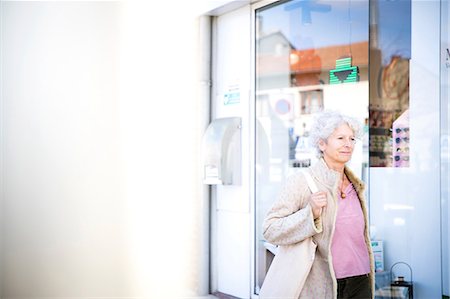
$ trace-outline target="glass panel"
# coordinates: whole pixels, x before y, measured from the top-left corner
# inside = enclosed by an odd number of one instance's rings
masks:
[[[287,176],[313,163],[316,158],[309,142],[309,128],[313,114],[324,109],[340,110],[344,113],[353,116],[368,126],[368,100],[369,90],[368,79],[369,75],[368,66],[369,36],[368,30],[369,18],[368,1],[287,1],[266,6],[256,10],[256,120],[256,163],[255,176],[256,212],[255,293],[258,293],[273,256],[270,252],[272,248],[263,238],[261,228],[263,220],[269,208],[275,201],[281,185]],[[352,161],[349,165],[364,180],[368,162],[368,136],[356,145]]]
[[[409,64],[409,98],[407,106],[402,106],[400,99],[396,99],[393,107],[388,107],[389,99],[383,95],[383,110],[376,111],[393,115],[386,118],[393,123],[386,128],[392,129],[386,138],[392,138],[393,144],[386,144],[394,149],[396,145],[408,146],[409,165],[400,165],[405,167],[395,167],[393,159],[384,165],[390,167],[370,167],[370,218],[372,239],[380,244],[379,270],[376,274],[376,295],[382,297],[391,290],[392,283],[396,286],[403,284],[413,286],[413,298],[441,298],[441,236],[439,232],[441,227],[440,154],[440,139],[439,46],[440,6],[439,1],[386,1],[371,2],[380,13],[377,23],[371,23],[371,40],[377,39],[376,34],[381,32],[381,28],[385,27],[393,32],[391,46],[381,46],[381,40],[379,36],[380,45],[371,48],[370,69],[376,68],[376,64],[372,65],[372,55],[382,55],[388,59],[378,59],[385,62],[381,66],[385,71],[395,54]],[[399,130],[400,136],[393,135],[396,129],[394,121],[409,113],[409,131]],[[399,52],[384,56],[384,52],[397,47]],[[404,48],[401,44],[410,45],[410,51],[399,51]],[[387,13],[382,17],[384,8]],[[392,20],[404,20],[397,23]],[[371,90],[371,106],[373,95]],[[409,132],[410,138],[405,140]],[[401,138],[397,144],[397,136]],[[371,109],[372,114],[377,110]],[[399,110],[394,109],[396,104]]]
[[[370,167],[409,167],[410,125],[409,120],[409,63],[411,56],[411,1],[386,1],[370,1],[370,74],[371,78],[369,114],[369,143]],[[378,249],[374,250],[376,270],[376,285],[378,289],[376,295],[380,296],[384,292],[389,289],[391,279],[388,266],[384,264],[386,259],[391,255],[384,252],[386,240],[381,239],[380,234],[376,235],[376,228],[380,228],[382,221],[378,213],[381,200],[372,195],[375,193],[371,191],[371,203],[376,206],[372,210],[371,218],[373,235],[379,238],[372,243],[378,244]],[[406,218],[402,213],[396,213],[394,226],[402,226]],[[402,206],[397,203],[388,203],[384,206],[400,206],[400,210],[412,208],[407,205]],[[405,265],[399,263],[393,270],[405,270]],[[405,273],[406,280],[410,280],[409,273]]]
[[[450,218],[449,220],[450,208],[449,202],[450,192],[449,188],[450,172],[449,164],[450,150],[449,146],[450,122],[449,118],[450,112],[450,78],[449,74],[450,70],[450,35],[449,26],[450,6],[447,1],[443,1],[441,5],[441,53],[443,53],[441,60],[441,148],[441,222],[442,270],[442,276],[443,294],[446,298],[450,298],[450,277],[449,273],[450,265],[449,251],[450,233]]]
[[[409,61],[411,57],[411,1],[371,1],[370,18],[371,41],[370,46],[370,74],[371,78],[369,116],[370,137],[369,141],[370,147],[370,167],[409,167],[409,135]]]

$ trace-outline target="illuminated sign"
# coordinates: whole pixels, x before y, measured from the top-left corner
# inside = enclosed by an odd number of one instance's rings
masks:
[[[338,84],[342,83],[355,82],[359,81],[358,67],[354,66],[351,65],[352,60],[350,56],[349,58],[345,58],[339,59],[336,60],[336,69],[332,70],[329,71],[330,75],[330,84]]]

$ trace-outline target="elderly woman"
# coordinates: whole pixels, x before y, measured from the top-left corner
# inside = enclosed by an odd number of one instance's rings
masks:
[[[308,169],[319,191],[311,195],[305,176],[300,172],[290,176],[281,191],[279,198],[269,211],[263,223],[263,234],[267,241],[277,245],[287,245],[299,242],[311,236],[318,246],[313,264],[300,294],[300,298],[316,299],[339,298],[373,298],[374,288],[374,272],[373,259],[368,230],[369,225],[364,196],[364,184],[345,165],[351,159],[356,139],[361,135],[361,127],[355,119],[333,112],[322,112],[316,116],[310,132],[310,138],[320,157],[319,161]]]

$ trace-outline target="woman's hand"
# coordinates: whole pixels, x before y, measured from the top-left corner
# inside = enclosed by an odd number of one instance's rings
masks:
[[[326,206],[327,204],[327,197],[326,192],[321,191],[315,193],[310,196],[309,201],[313,213],[314,219],[316,219],[320,216],[322,212],[322,208]]]

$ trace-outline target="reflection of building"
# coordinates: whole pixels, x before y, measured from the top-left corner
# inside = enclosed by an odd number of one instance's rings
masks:
[[[291,52],[293,47],[282,33],[278,31],[273,33],[267,34],[258,39],[257,45],[258,49],[258,62],[256,72],[259,74],[258,79],[259,89],[266,89],[284,87],[289,87],[290,85],[289,61]]]
[[[391,36],[396,36],[396,39],[388,45],[385,40],[380,38],[381,32],[378,25],[393,21],[389,18],[382,18],[378,1],[371,1],[370,20],[370,37],[371,41],[370,56],[370,100],[369,111],[370,143],[369,147],[370,157],[370,166],[375,167],[409,167],[409,160],[401,162],[397,159],[405,159],[407,157],[396,152],[395,139],[396,133],[394,132],[397,128],[392,124],[403,114],[409,109],[409,58],[411,55],[411,43],[401,44],[402,36],[410,34],[411,28],[410,4],[404,3],[407,6],[400,10],[404,13],[397,15],[401,21],[402,27],[392,26],[386,26],[397,32]],[[409,130],[409,124],[403,119],[400,124]],[[402,142],[405,148],[409,148],[409,136],[407,142]],[[390,52],[382,51],[387,45],[391,48]],[[382,62],[390,61],[385,66]],[[386,15],[387,10],[381,10]],[[404,55],[397,55],[402,52]],[[395,10],[395,6],[390,8]],[[389,61],[385,57],[390,57]]]
[[[342,104],[353,99],[361,99],[365,97],[368,78],[368,41],[356,43],[349,45],[338,45],[319,48],[313,48],[297,50],[281,31],[268,34],[260,34],[257,44],[257,59],[256,68],[258,92],[257,97],[257,112],[259,121],[266,130],[270,139],[283,139],[287,145],[282,148],[290,148],[290,166],[299,167],[308,166],[315,158],[315,153],[307,141],[307,136],[311,120],[311,115],[324,109],[338,109],[338,101]],[[351,58],[352,69],[358,69],[361,84],[354,82],[351,89],[340,88],[330,85],[330,70],[335,70],[337,66],[337,61],[347,57]],[[274,117],[283,124],[285,132],[281,133],[273,128]],[[288,128],[291,140],[280,135],[287,136]],[[293,140],[295,140],[295,156],[293,152]],[[288,159],[283,155],[278,159]],[[347,112],[353,114],[352,108]],[[353,115],[360,115],[358,111]]]
[[[324,109],[339,109],[339,106],[366,97],[368,83],[368,42],[355,43],[350,46],[346,45],[333,46],[314,49],[296,50],[281,32],[275,32],[258,39],[258,53],[256,67],[258,87],[257,100],[257,112],[258,118],[271,140],[278,140],[282,142],[277,146],[290,149],[289,154],[280,153],[277,159],[289,159],[289,167],[307,167],[315,158],[315,152],[307,140],[308,133],[312,115]],[[350,49],[353,56],[351,61],[352,65],[358,68],[360,81],[351,83],[348,88],[328,84],[330,79],[330,70],[336,69],[337,61],[348,55]],[[355,105],[349,107],[348,113],[355,115],[365,114],[363,110],[359,111]],[[275,119],[284,127],[283,133],[273,127]],[[273,152],[279,153],[278,149],[272,148]]]
[[[370,48],[370,75],[372,84],[370,86],[369,126],[370,128],[370,166],[375,167],[388,167],[395,166],[407,167],[409,163],[403,163],[399,164],[393,151],[393,146],[395,143],[392,137],[393,124],[396,119],[409,108],[409,59],[397,56],[392,56],[388,65],[383,66],[381,60],[381,50],[374,48]],[[410,125],[403,124],[407,127]]]
[[[290,66],[292,85],[297,86],[301,86],[329,83],[328,72],[336,67],[336,60],[345,57],[352,57],[353,59],[352,63],[359,68],[361,80],[367,80],[368,59],[367,61],[368,41],[357,43],[349,45],[339,45],[314,49],[298,50],[291,50],[291,61]]]
[[[280,32],[275,32],[264,35],[258,39],[258,62],[256,71],[260,90],[275,88],[297,86],[305,86],[325,84],[329,83],[329,71],[336,67],[336,60],[345,57],[353,57],[352,64],[358,66],[360,79],[364,81],[368,79],[368,41],[356,43],[318,48],[312,48],[300,50],[295,49],[285,36]]]

